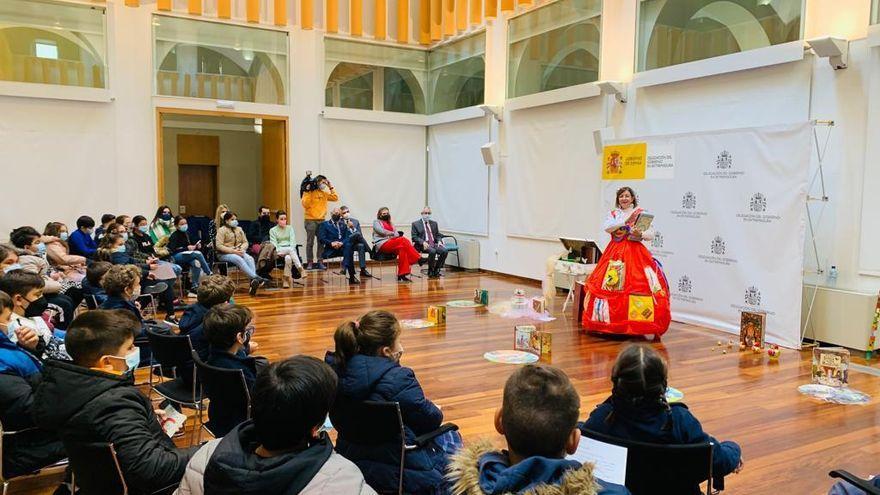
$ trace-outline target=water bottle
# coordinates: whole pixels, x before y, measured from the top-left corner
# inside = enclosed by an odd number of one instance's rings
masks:
[[[835,265],[831,265],[830,269],[829,270],[828,277],[833,280],[836,280],[838,276],[838,269]]]

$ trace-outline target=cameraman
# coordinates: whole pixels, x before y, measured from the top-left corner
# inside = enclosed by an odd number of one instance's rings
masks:
[[[307,235],[306,252],[307,262],[306,269],[317,269],[322,270],[326,269],[322,262],[323,247],[321,243],[317,242],[317,256],[313,257],[313,249],[320,224],[325,220],[327,209],[327,203],[338,201],[338,195],[329,180],[323,174],[311,179],[311,171],[307,171],[307,175],[301,186],[301,200],[304,211],[304,225]]]

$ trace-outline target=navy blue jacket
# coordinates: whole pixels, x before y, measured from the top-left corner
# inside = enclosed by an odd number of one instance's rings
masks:
[[[626,407],[615,407],[611,397],[603,403],[597,406],[580,428],[624,439],[657,444],[687,444],[713,442],[713,477],[716,481],[715,485],[723,488],[723,477],[733,472],[739,465],[741,458],[741,450],[738,444],[728,441],[720,442],[704,432],[700,423],[683,403],[672,404],[669,410],[660,409],[636,411]],[[699,487],[696,487],[694,494],[699,492]]]
[[[510,466],[508,456],[502,452],[491,452],[479,457],[479,487],[485,495],[496,495],[527,492],[534,489],[540,485],[563,486],[563,478],[569,471],[581,469],[582,465],[579,461],[534,456],[527,458],[517,464]],[[629,490],[622,486],[595,479],[600,487],[596,494],[603,495],[630,495]]]
[[[351,233],[346,225],[342,221],[334,222],[330,219],[323,222],[319,225],[318,234],[318,238],[322,245],[328,245],[334,242],[344,242],[349,237]]]
[[[94,239],[77,229],[69,235],[68,243],[70,254],[78,255],[90,258],[94,255],[97,250],[97,245]]]
[[[129,311],[136,316],[138,320],[143,324],[143,318],[141,312],[134,303],[119,296],[108,296],[106,300],[101,305],[101,309],[109,310],[112,309],[121,309]]]
[[[199,355],[203,361],[207,361],[209,357],[209,344],[204,332],[203,323],[205,317],[210,308],[198,303],[190,306],[185,310],[180,320],[179,328],[181,335],[189,335],[193,348]]]
[[[94,286],[89,282],[87,278],[83,278],[81,283],[82,291],[85,296],[93,296],[97,305],[99,306],[105,302],[108,296],[102,287],[98,286]]]
[[[242,371],[249,391],[252,395],[257,372],[257,358],[247,356],[243,350],[236,354],[232,354],[228,352],[211,349],[207,364],[224,369],[236,369]],[[218,401],[213,395],[211,390],[206,390],[207,395],[212,399],[209,404],[208,413],[211,431],[216,437],[224,436],[236,426],[246,419],[246,411],[232,410],[225,408],[221,397]]]
[[[131,256],[126,252],[113,252],[110,257],[110,262],[114,265],[133,265],[138,267],[141,271],[141,277],[145,279],[150,272],[149,265],[143,263]]]
[[[339,380],[337,393],[351,400],[395,401],[400,403],[405,429],[406,439],[409,443],[417,436],[436,430],[442,423],[443,415],[439,408],[426,398],[413,370],[387,358],[359,354],[352,357],[342,370],[331,352],[324,359],[337,373]],[[337,441],[337,451],[357,465],[363,472],[366,482],[379,492],[396,491],[399,470],[400,444],[390,444],[379,448],[362,446],[346,441],[341,434]],[[443,484],[443,479],[448,459],[440,447],[432,444],[425,448],[406,453],[404,487],[406,493],[435,493]],[[344,410],[333,411],[336,416],[347,414]]]

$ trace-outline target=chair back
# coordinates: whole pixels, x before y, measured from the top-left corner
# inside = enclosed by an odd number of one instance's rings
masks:
[[[207,397],[210,401],[212,408],[221,408],[225,411],[240,411],[240,420],[236,424],[251,418],[251,398],[243,372],[238,369],[229,369],[212,366],[203,362],[196,351],[191,351],[191,359],[196,369],[196,375],[203,391],[201,397]],[[217,437],[225,435],[229,431],[217,431],[212,429],[211,432]]]
[[[602,442],[622,447],[627,449],[625,485],[633,495],[643,495],[661,493],[687,494],[698,493],[699,484],[708,480],[707,493],[712,493],[712,462],[713,444],[710,442],[697,444],[671,445],[647,443],[622,439],[586,430],[583,436]]]
[[[95,296],[91,294],[87,294],[84,296],[84,300],[88,309],[91,310],[95,310],[99,309],[99,305]]]
[[[158,333],[148,328],[146,332],[152,354],[153,361],[160,366],[164,377],[169,372],[173,370],[176,376],[182,376],[181,373],[190,370],[192,365],[192,355],[193,349],[189,335],[169,335]]]
[[[73,443],[65,442],[65,448],[68,454],[73,473],[73,482],[79,495],[127,495],[128,489],[114,447],[112,443]]]

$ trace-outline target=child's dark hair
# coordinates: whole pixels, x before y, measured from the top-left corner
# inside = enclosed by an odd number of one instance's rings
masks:
[[[10,240],[11,244],[20,249],[22,249],[31,244],[36,239],[41,237],[40,233],[32,227],[28,226],[25,226],[14,229],[10,234]]]
[[[502,423],[509,448],[522,457],[541,456],[551,458],[559,458],[565,454],[566,443],[576,426],[579,414],[580,399],[568,376],[560,369],[545,365],[526,365],[514,372],[508,379],[504,387],[502,417]]]
[[[77,229],[87,228],[87,229],[95,227],[95,221],[89,216],[83,215],[78,218],[76,222]]]
[[[173,224],[175,227],[179,226],[180,222],[186,220],[186,218],[185,217],[181,215],[176,215],[173,220]]]
[[[91,286],[96,288],[101,287],[101,279],[113,265],[109,262],[105,261],[97,261],[89,265],[86,271],[86,278]]]
[[[623,349],[618,356],[612,370],[611,379],[613,385],[612,390],[612,397],[615,407],[626,407],[644,410],[669,410],[669,405],[666,399],[667,381],[668,372],[666,363],[663,359],[652,347],[641,344],[632,344]],[[608,421],[613,421],[613,414],[608,417]]]
[[[116,219],[116,215],[108,213],[106,213],[101,216],[101,224],[104,225],[115,220]]]
[[[235,285],[231,278],[217,274],[201,278],[199,287],[197,291],[197,299],[199,304],[205,307],[210,308],[219,304],[228,302],[234,293]]]
[[[82,313],[71,322],[65,337],[65,346],[74,363],[81,366],[91,366],[103,355],[112,355],[130,338],[134,338],[141,328],[140,323],[131,312],[124,310],[93,310]]]
[[[25,297],[30,292],[35,289],[42,289],[45,285],[45,281],[37,274],[19,269],[11,271],[0,277],[0,290],[6,293],[10,296],[18,295]]]
[[[251,310],[244,306],[232,304],[224,304],[215,306],[208,311],[204,319],[204,331],[210,345],[219,350],[227,350],[236,343],[236,336],[244,331],[253,319],[253,314]]]
[[[0,312],[5,309],[13,310],[14,304],[10,296],[6,292],[0,291]]]
[[[145,216],[141,215],[136,215],[132,220],[133,226],[134,226],[136,230],[137,228],[141,223],[146,222],[147,222],[147,218]]]
[[[263,370],[256,379],[253,395],[253,419],[257,442],[268,450],[288,450],[311,440],[311,430],[323,423],[331,407],[336,395],[337,379],[336,373],[326,364],[317,358],[299,355],[272,364]]]
[[[339,366],[343,368],[355,354],[361,354],[375,356],[382,347],[393,346],[401,331],[400,325],[397,319],[392,313],[382,310],[375,310],[367,313],[358,320],[349,320],[340,325],[336,330],[334,335],[335,347],[334,355]]]
[[[238,216],[235,213],[230,210],[225,213],[222,218],[224,223],[228,222],[232,219]]]

